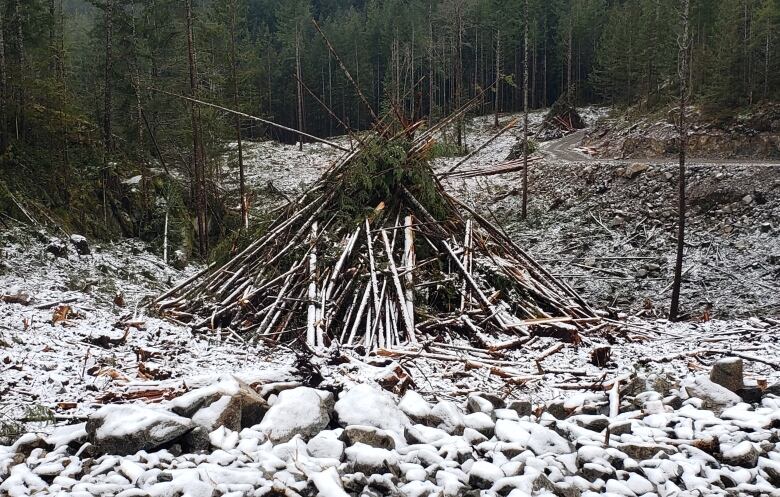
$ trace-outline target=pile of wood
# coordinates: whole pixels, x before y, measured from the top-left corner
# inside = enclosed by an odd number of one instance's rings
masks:
[[[562,327],[574,332],[594,321],[594,312],[569,286],[551,276],[495,225],[447,193],[428,163],[435,136],[466,108],[414,137],[421,123],[414,123],[392,136],[386,130],[363,138],[358,149],[346,153],[312,188],[290,204],[248,246],[219,267],[212,267],[156,299],[156,308],[166,317],[188,323],[201,332],[228,332],[244,339],[318,347],[337,342],[346,347],[362,347],[366,353],[381,348],[415,344],[443,333],[463,333],[476,339],[483,333],[499,332],[527,337],[531,325]]]

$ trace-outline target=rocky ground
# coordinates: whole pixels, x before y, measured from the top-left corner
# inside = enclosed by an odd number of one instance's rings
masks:
[[[778,495],[780,460],[778,305],[778,169],[748,165],[696,165],[689,170],[692,211],[683,302],[692,320],[674,324],[663,321],[674,245],[670,196],[675,190],[674,167],[650,162],[597,162],[565,145],[577,162],[560,159],[554,147],[541,147],[548,159],[534,162],[530,171],[530,222],[518,219],[520,173],[446,181],[450,190],[500,221],[522,246],[581,291],[606,317],[601,325],[569,342],[540,335],[518,347],[511,336],[488,337],[480,346],[456,334],[426,337],[424,349],[393,357],[365,357],[335,348],[314,355],[247,342],[232,334],[195,335],[183,324],[151,314],[143,306],[171,285],[197,273],[202,267],[174,270],[135,240],[97,246],[79,237],[59,242],[53,234],[21,228],[0,233],[0,495],[362,495],[661,495]],[[248,175],[258,216],[298,193],[338,156],[324,146],[307,145],[303,154],[293,147],[261,143],[248,146]],[[504,161],[517,136],[507,133],[481,152],[467,168],[488,168]],[[470,122],[468,140],[472,148],[494,133],[489,117]],[[442,157],[435,165],[441,171],[460,159]],[[593,108],[583,114],[592,122],[605,112]],[[543,113],[533,113],[530,123],[538,125]]]
[[[289,382],[248,385],[231,376],[158,405],[109,404],[92,414],[86,422],[56,428],[47,434],[27,434],[0,451],[0,490],[12,497],[27,495],[210,496],[282,495],[287,496],[370,496],[545,495],[568,496],[612,495],[621,496],[780,495],[780,384],[765,389],[743,385],[741,359],[727,358],[716,363],[710,374],[690,378],[680,386],[666,376],[638,376],[605,392],[582,394],[546,404],[506,400],[492,393],[473,393],[463,402],[440,401],[432,404],[411,389],[400,398],[376,386],[362,384],[335,393]]]

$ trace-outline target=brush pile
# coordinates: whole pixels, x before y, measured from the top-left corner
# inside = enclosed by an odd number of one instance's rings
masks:
[[[570,95],[564,93],[551,107],[542,124],[537,136],[540,141],[547,141],[560,138],[579,129],[585,128],[586,124],[573,104]]]
[[[455,114],[414,137],[419,122],[392,136],[387,130],[363,138],[358,149],[346,153],[313,187],[289,205],[253,241],[225,264],[211,269],[178,286],[156,300],[157,309],[167,317],[191,324],[196,330],[236,334],[247,340],[325,347],[335,342],[367,352],[419,344],[430,337],[459,332],[484,344],[484,333],[502,332],[510,336],[528,336],[530,326],[554,327],[570,336],[596,320],[593,311],[570,287],[552,277],[496,226],[448,194],[428,163],[436,134],[459,116]]]

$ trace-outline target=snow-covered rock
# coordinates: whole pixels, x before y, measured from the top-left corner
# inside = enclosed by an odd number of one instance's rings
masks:
[[[394,449],[396,446],[395,439],[386,431],[372,426],[350,425],[344,429],[342,436],[346,443],[350,445],[357,443],[362,443],[373,447],[385,449]]]
[[[175,413],[185,417],[190,417],[197,425],[202,426],[209,432],[220,426],[225,426],[231,430],[238,431],[243,427],[253,426],[262,420],[269,407],[266,401],[249,385],[231,375],[222,376],[219,381],[211,385],[193,390],[173,399],[170,403],[170,409]]]
[[[431,411],[430,417],[433,424],[450,434],[457,435],[461,435],[465,427],[465,422],[463,413],[453,402],[447,401],[441,401],[434,406]]]
[[[697,376],[682,385],[689,396],[700,399],[704,408],[712,410],[717,415],[727,408],[741,402],[741,398],[736,394],[724,387],[713,382],[709,379],[703,376]]]
[[[306,439],[313,437],[327,426],[330,422],[330,416],[333,406],[333,396],[330,392],[318,390],[307,387],[299,387],[289,390],[285,390],[281,392],[258,426],[259,430],[267,434],[268,438],[274,443],[286,442],[296,435],[300,435]]]
[[[365,384],[360,384],[341,394],[339,399],[335,404],[335,409],[340,426],[357,425],[365,425],[393,431],[399,434],[403,433],[404,428],[410,424],[408,417],[400,410],[391,394]]]
[[[735,393],[744,387],[743,370],[743,362],[741,358],[737,357],[728,357],[717,360],[713,365],[709,377],[711,381]]]
[[[191,420],[162,409],[129,404],[127,405],[106,405],[90,416],[86,424],[86,429],[90,441],[99,452],[113,454],[133,454],[141,450],[151,451],[173,440],[189,431],[194,426]]]
[[[397,473],[399,462],[397,452],[373,447],[361,443],[358,443],[346,449],[346,460],[353,472],[361,472],[367,475],[376,474],[393,473]]]
[[[420,394],[412,390],[408,390],[404,395],[398,405],[399,409],[408,416],[408,418],[417,423],[422,422],[427,419],[430,415],[432,407]]]
[[[758,462],[759,452],[752,442],[745,440],[727,449],[722,451],[722,462],[732,466],[740,466],[750,468],[754,468]]]
[[[474,463],[468,473],[469,478],[468,482],[472,486],[479,489],[488,489],[498,480],[506,476],[502,470],[498,466],[483,460]]]
[[[564,438],[556,432],[535,423],[524,421],[512,421],[499,419],[496,423],[495,428],[495,435],[501,441],[518,443],[527,447],[538,455],[550,453],[557,454],[571,453],[573,450],[569,441]]]

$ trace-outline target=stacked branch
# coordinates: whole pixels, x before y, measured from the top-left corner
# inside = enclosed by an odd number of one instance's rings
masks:
[[[461,332],[472,337],[498,332],[524,336],[540,319],[549,321],[543,326],[584,327],[594,315],[591,309],[571,288],[551,276],[498,228],[466,206],[449,196],[428,164],[434,137],[456,114],[414,137],[408,129],[389,138],[385,132],[369,137],[355,150],[349,152],[300,198],[286,206],[280,216],[239,253],[220,266],[200,274],[157,299],[156,306],[161,313],[205,332],[228,329],[246,339],[321,347],[336,342],[348,347],[362,347],[366,352],[416,344],[443,332]]]

